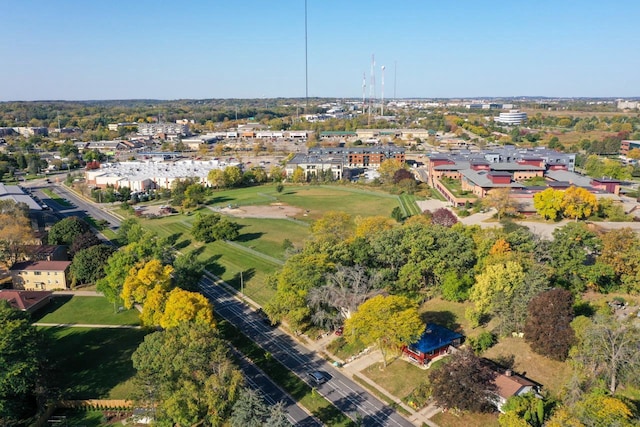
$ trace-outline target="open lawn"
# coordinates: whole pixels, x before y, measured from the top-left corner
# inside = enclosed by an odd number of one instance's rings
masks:
[[[245,249],[241,246],[218,241],[207,244],[193,241],[190,231],[194,215],[186,216],[180,214],[167,217],[155,219],[141,219],[141,224],[147,229],[154,231],[161,237],[167,237],[172,236],[176,241],[176,248],[185,253],[196,251],[200,260],[204,262],[207,270],[220,277],[239,291],[241,287],[241,271],[244,284],[244,293],[260,304],[264,304],[272,297],[274,290],[266,286],[266,276],[276,271],[280,264],[274,262],[260,252]]]
[[[34,321],[42,323],[60,323],[67,324],[71,323],[90,324],[123,325],[138,325],[140,324],[137,310],[127,310],[116,313],[114,311],[114,307],[105,297],[97,296],[75,296],[61,295],[53,298],[52,302],[34,315]]]
[[[467,413],[456,414],[452,412],[441,412],[430,418],[441,427],[457,427],[461,426],[470,427],[498,427],[498,414],[496,413],[487,414]]]
[[[382,362],[373,364],[361,371],[362,374],[377,383],[392,395],[401,399],[406,397],[419,385],[427,380],[428,370],[424,370],[402,359],[397,359],[383,368]]]
[[[146,332],[142,330],[128,329],[56,328],[42,328],[50,340],[49,353],[48,358],[51,362],[53,381],[59,386],[64,399],[85,399],[94,398],[127,399],[133,389],[133,385],[130,380],[135,372],[131,360],[131,355],[142,341]]]
[[[473,305],[470,302],[462,303],[447,301],[439,297],[435,297],[422,304],[419,309],[422,318],[425,323],[435,323],[461,333],[468,337],[475,337],[486,330],[483,328],[472,328],[469,322],[465,316],[465,310]]]
[[[501,339],[496,345],[485,352],[483,356],[500,363],[503,361],[513,360],[513,368],[514,370],[543,385],[543,389],[547,390],[556,396],[563,385],[571,375],[571,369],[568,363],[564,363],[552,360],[533,352],[530,347],[523,339],[519,338],[508,337]]]
[[[229,206],[266,205],[278,202],[297,207],[309,212],[305,215],[299,215],[301,220],[311,220],[319,218],[326,212],[332,210],[343,211],[355,216],[390,215],[392,209],[399,204],[397,197],[388,193],[359,188],[354,186],[326,185],[311,186],[307,185],[287,185],[281,193],[277,192],[274,184],[214,192],[214,197],[207,203],[212,206],[223,207]]]
[[[241,286],[240,273],[242,272],[245,294],[260,304],[264,304],[272,297],[274,290],[265,286],[267,275],[277,271],[284,259],[283,241],[287,239],[300,249],[310,230],[302,223],[286,219],[236,218],[231,219],[242,225],[239,239],[232,244],[221,242],[214,242],[206,245],[193,241],[190,231],[195,214],[189,215],[176,215],[153,219],[141,219],[142,225],[162,237],[171,237],[175,239],[177,248],[184,252],[197,251],[200,260],[205,262],[209,271],[220,277],[239,290]],[[286,186],[282,193],[278,193],[272,185],[220,191],[215,192],[209,206],[224,207],[230,205],[267,205],[277,202],[297,207],[308,212],[307,216],[301,213],[300,219],[310,223],[330,210],[341,210],[356,216],[382,215],[389,216],[393,208],[399,205],[398,196],[347,186]],[[203,208],[201,212],[209,212]],[[410,200],[405,201],[410,206]]]
[[[283,219],[238,218],[232,219],[242,226],[239,237],[235,242],[243,246],[282,260],[285,260],[285,249],[282,243],[287,239],[297,248],[302,248],[304,242],[310,235],[309,227],[299,222]]]

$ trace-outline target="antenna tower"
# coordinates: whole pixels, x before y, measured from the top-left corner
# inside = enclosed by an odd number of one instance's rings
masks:
[[[370,81],[370,89],[369,93],[370,97],[369,102],[369,111],[368,124],[370,124],[372,108],[375,97],[375,57],[373,53],[371,57]]]
[[[365,114],[366,106],[366,72],[363,72],[362,89],[362,100],[363,98],[362,105],[362,114]]]
[[[384,76],[385,68],[384,64],[381,68],[381,116],[384,116]]]

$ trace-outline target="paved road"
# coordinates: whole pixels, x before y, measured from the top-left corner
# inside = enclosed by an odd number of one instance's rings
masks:
[[[308,382],[308,372],[318,370],[324,372],[330,379],[322,385],[308,384],[317,389],[319,393],[329,400],[340,410],[355,420],[361,418],[363,426],[414,426],[401,416],[392,408],[384,404],[372,396],[360,386],[349,379],[319,356],[300,345],[279,329],[267,326],[261,317],[244,304],[237,300],[210,279],[205,277],[200,283],[202,293],[211,299],[217,313],[240,329],[245,334],[253,340],[289,369]]]
[[[319,427],[323,425],[314,418],[306,413],[290,396],[281,389],[261,370],[240,353],[234,349],[233,351],[237,358],[239,366],[242,370],[249,386],[254,389],[260,391],[268,405],[271,406],[279,402],[284,404],[288,419],[294,426],[309,427]]]

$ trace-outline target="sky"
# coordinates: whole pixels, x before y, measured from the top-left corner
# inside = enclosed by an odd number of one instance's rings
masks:
[[[437,0],[307,0],[308,92],[309,97],[362,98],[363,73],[366,77],[366,95],[372,94],[371,59],[375,54],[375,96],[382,97],[382,69],[384,65],[384,98],[432,98],[538,96],[561,97],[640,97],[640,31],[636,30],[640,12],[640,0],[539,0],[533,1]],[[0,0],[0,100],[184,99],[305,97],[305,0],[210,0],[156,1],[137,0]]]

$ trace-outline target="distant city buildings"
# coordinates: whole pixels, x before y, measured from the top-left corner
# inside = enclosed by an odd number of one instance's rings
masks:
[[[291,177],[299,166],[305,173],[305,178],[309,179],[313,176],[318,176],[320,172],[331,170],[334,179],[342,179],[347,177],[346,171],[353,169],[359,170],[370,169],[378,169],[383,161],[390,159],[394,159],[398,160],[403,164],[405,160],[405,149],[391,144],[387,145],[378,145],[370,147],[355,147],[351,148],[343,147],[318,147],[310,148],[307,154],[298,153],[286,164],[285,169],[287,176]]]
[[[627,156],[629,152],[630,151],[634,149],[640,149],[640,140],[622,140],[621,143],[620,154],[624,156]]]
[[[109,164],[102,164],[99,169],[85,171],[85,179],[88,186],[103,188],[110,186],[116,188],[127,187],[134,191],[142,191],[159,188],[170,189],[173,182],[178,179],[191,178],[205,186],[209,185],[207,178],[209,172],[214,169],[223,169],[231,165],[217,160],[202,161],[194,160],[160,161],[148,160],[150,161],[131,161]]]
[[[620,109],[636,109],[640,108],[640,101],[633,101],[619,100],[617,104],[617,108]]]
[[[526,122],[527,118],[527,113],[516,110],[511,110],[508,112],[501,112],[498,117],[495,118],[494,121],[505,125],[516,125],[514,126],[520,125],[525,122]]]

